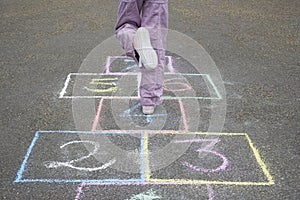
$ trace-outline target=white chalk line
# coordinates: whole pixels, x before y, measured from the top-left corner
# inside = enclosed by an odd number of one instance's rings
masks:
[[[137,76],[138,84],[138,88],[141,80],[140,73],[129,72],[127,73],[121,73],[117,72],[119,73],[112,73],[108,74],[102,73],[71,73],[68,75],[63,88],[61,92],[60,93],[59,98],[66,99],[88,99],[107,98],[111,98],[109,99],[117,98],[126,99],[129,97],[127,96],[107,96],[103,95],[83,96],[65,96],[66,91],[69,85],[70,79],[71,81],[71,76],[113,76],[111,75],[120,76],[129,75],[133,76],[133,75]],[[210,74],[192,74],[172,73],[164,73],[167,75],[171,75],[192,76],[200,76],[207,77],[207,79],[212,86],[217,97],[197,97],[179,96],[173,97],[169,96],[165,96],[162,98],[171,99],[193,99],[214,100],[218,100],[222,99],[222,97],[219,92],[216,86],[213,82],[209,75]],[[140,95],[138,91],[138,95],[130,98],[140,98]]]

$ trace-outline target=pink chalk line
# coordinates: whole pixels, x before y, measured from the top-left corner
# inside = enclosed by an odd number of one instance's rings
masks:
[[[171,56],[167,56],[168,60],[168,65],[167,65],[169,72],[174,73],[175,72],[173,67],[172,58]]]
[[[100,118],[100,114],[103,103],[103,98],[102,98],[99,103],[99,104],[95,118],[93,122],[92,129],[92,131],[96,131],[98,122],[99,122]]]
[[[81,183],[77,189],[77,193],[75,199],[76,200],[80,200],[81,193],[82,195],[83,193],[84,184],[86,183],[82,182],[84,183]]]
[[[206,184],[208,192],[209,200],[213,200],[214,198],[214,193],[213,189],[211,185],[207,184],[207,186]]]
[[[179,103],[182,116],[182,118],[184,126],[184,131],[188,132],[189,127],[188,123],[186,119],[187,119],[186,116],[184,107],[181,99],[178,100]]]
[[[192,88],[188,83],[184,82],[174,82],[178,80],[180,81],[181,80],[186,80],[183,78],[170,78],[172,79],[167,79],[164,81],[164,85],[163,86],[164,90],[168,91],[177,92],[181,92],[191,90]],[[166,86],[171,85],[177,85],[175,84],[180,85],[181,85],[185,87],[186,88],[176,89],[172,89]]]
[[[106,64],[105,68],[106,70],[106,74],[109,74],[110,73],[110,69],[109,69],[111,62],[110,64],[111,56],[108,56],[106,60]]]

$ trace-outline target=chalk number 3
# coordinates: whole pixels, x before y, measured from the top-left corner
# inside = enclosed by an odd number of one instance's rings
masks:
[[[221,141],[218,139],[197,139],[195,140],[190,141],[188,140],[181,140],[175,141],[175,143],[179,143],[196,142],[209,142],[207,145],[202,148],[197,149],[196,152],[198,152],[200,154],[204,152],[205,153],[211,154],[218,157],[222,159],[222,161],[223,161],[221,165],[213,169],[209,169],[199,166],[194,165],[186,161],[181,163],[183,164],[183,165],[195,171],[200,171],[208,173],[210,172],[212,173],[221,171],[226,169],[229,163],[227,158],[223,155],[213,150],[211,150],[215,144],[216,144]]]

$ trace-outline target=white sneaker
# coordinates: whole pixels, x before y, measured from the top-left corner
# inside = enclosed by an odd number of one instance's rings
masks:
[[[144,67],[148,69],[152,69],[156,68],[158,64],[158,60],[157,55],[151,44],[149,31],[145,28],[144,27],[140,27],[137,31],[134,40],[133,45],[135,50],[138,52],[140,61],[144,66]]]
[[[155,106],[142,106],[142,112],[146,115],[153,114],[154,112]]]

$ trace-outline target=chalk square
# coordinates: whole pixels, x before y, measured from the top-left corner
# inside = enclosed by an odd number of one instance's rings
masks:
[[[106,73],[112,73],[110,74],[117,73],[127,73],[138,72],[139,68],[139,66],[138,66],[133,58],[125,56],[108,56],[106,62]]]
[[[123,98],[139,98],[139,93],[137,91],[139,87],[139,81],[140,77],[138,73],[110,73],[106,74],[100,73],[70,73],[65,82],[63,89],[61,90],[59,98],[116,98],[114,99]],[[163,99],[223,99],[216,86],[208,74],[192,74],[170,73],[165,73],[165,77],[163,85]]]
[[[185,199],[189,200],[194,199],[209,199],[209,197],[213,195],[213,191],[205,185],[181,185],[179,188],[178,185],[169,185],[155,184],[142,182],[130,183],[95,183],[83,183],[79,188],[75,199],[79,199],[83,200],[88,199],[96,199],[107,200],[111,199],[118,200],[141,199],[145,200],[158,199],[177,199],[180,195],[180,199]],[[111,194],[115,194],[112,198]]]
[[[141,149],[143,149],[142,136],[141,132],[132,133],[114,132],[99,132],[77,131],[38,131],[35,135],[18,172],[15,182],[109,182],[124,182],[128,181],[133,182],[143,180],[142,158]],[[122,141],[120,144],[115,141]],[[130,173],[130,170],[136,170]]]
[[[187,121],[184,104],[181,100],[173,99],[167,99],[163,101],[163,103],[155,108],[155,113],[151,115],[143,115],[140,103],[138,99],[101,99],[99,103],[97,113],[95,117],[92,129],[94,131],[104,130],[107,131],[127,131],[129,132],[139,130],[144,130],[158,132],[156,131],[163,132],[177,131],[180,132],[189,130],[189,125]]]
[[[146,181],[156,183],[183,184],[213,184],[236,185],[270,185],[274,184],[274,180],[267,169],[258,152],[247,134],[221,133],[190,133],[190,136],[186,135],[182,135],[182,139],[173,139],[168,146],[169,151],[161,152],[164,148],[151,148],[155,143],[154,139],[149,132],[149,139],[144,140],[149,143],[144,145],[145,151],[145,170]],[[180,153],[181,150],[186,150],[179,155],[177,159],[170,163],[167,160],[174,157],[174,153]],[[156,166],[163,166],[163,162],[169,164],[163,168],[159,168]],[[159,154],[161,157],[154,157]],[[177,136],[182,134],[178,133]]]
[[[106,73],[112,73],[110,74],[117,73],[137,73],[139,70],[139,66],[138,66],[133,58],[125,56],[108,56],[106,62]],[[172,64],[172,56],[165,56],[166,64],[165,71],[168,72],[174,72],[174,70]]]
[[[195,74],[173,73],[167,73],[165,74],[164,83],[164,98],[177,99],[179,98],[184,99],[222,99],[222,97],[213,81],[212,80],[209,74]]]
[[[60,91],[60,98],[98,98],[107,97],[114,98],[131,97],[127,95],[131,91],[135,91],[138,86],[138,80],[136,74],[115,74],[93,73],[70,73],[67,78],[65,82],[64,88]]]

